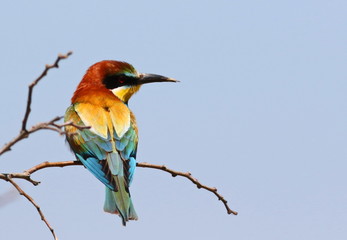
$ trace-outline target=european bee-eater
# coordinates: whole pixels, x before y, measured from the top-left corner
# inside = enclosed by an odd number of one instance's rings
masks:
[[[88,126],[91,128],[78,128],[68,124],[65,129],[68,142],[77,159],[97,178],[106,186],[106,194],[104,206],[104,211],[118,215],[122,218],[122,222],[125,227],[127,220],[138,220],[130,195],[129,189],[134,173],[136,165],[136,156],[138,140],[138,132],[135,117],[128,107],[128,102],[132,95],[138,91],[142,84],[156,82],[176,82],[176,80],[159,75],[151,74],[141,74],[137,72],[133,66],[125,62],[107,60],[96,63],[89,68],[77,88],[71,100],[72,104],[66,111],[65,118],[65,122],[71,122],[79,126]]]

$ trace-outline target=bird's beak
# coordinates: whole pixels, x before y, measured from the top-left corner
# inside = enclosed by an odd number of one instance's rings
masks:
[[[143,84],[157,82],[179,82],[179,81],[172,78],[170,78],[163,76],[155,74],[141,74],[139,75],[138,84]]]

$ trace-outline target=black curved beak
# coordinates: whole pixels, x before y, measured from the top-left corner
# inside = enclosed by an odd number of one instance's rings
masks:
[[[153,74],[141,74],[139,75],[138,84],[142,84],[158,82],[179,82],[179,81],[172,78],[169,78],[161,75]]]

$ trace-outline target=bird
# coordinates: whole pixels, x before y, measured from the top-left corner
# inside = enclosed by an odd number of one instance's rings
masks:
[[[75,156],[77,161],[79,161],[100,181],[105,185],[106,190],[104,206],[104,211],[112,214],[116,214],[121,217],[123,226],[130,220],[137,220],[138,217],[133,204],[129,188],[133,179],[134,173],[136,166],[136,156],[138,141],[138,130],[135,116],[128,106],[129,99],[137,92],[143,84],[158,82],[179,82],[175,79],[155,74],[144,74],[140,73],[130,64],[125,62],[112,60],[105,60],[96,63],[89,67],[74,93],[71,99],[71,104],[67,109],[64,117],[66,137],[67,142]]]

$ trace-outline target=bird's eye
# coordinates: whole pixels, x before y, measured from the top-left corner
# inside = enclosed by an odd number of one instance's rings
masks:
[[[121,86],[128,85],[132,85],[136,80],[136,78],[135,77],[127,76],[123,74],[113,74],[115,75],[110,75],[106,76],[103,80],[103,84],[109,89],[113,89]]]
[[[123,75],[118,75],[117,80],[120,85],[123,85],[126,81],[127,83],[128,77],[124,75]]]

